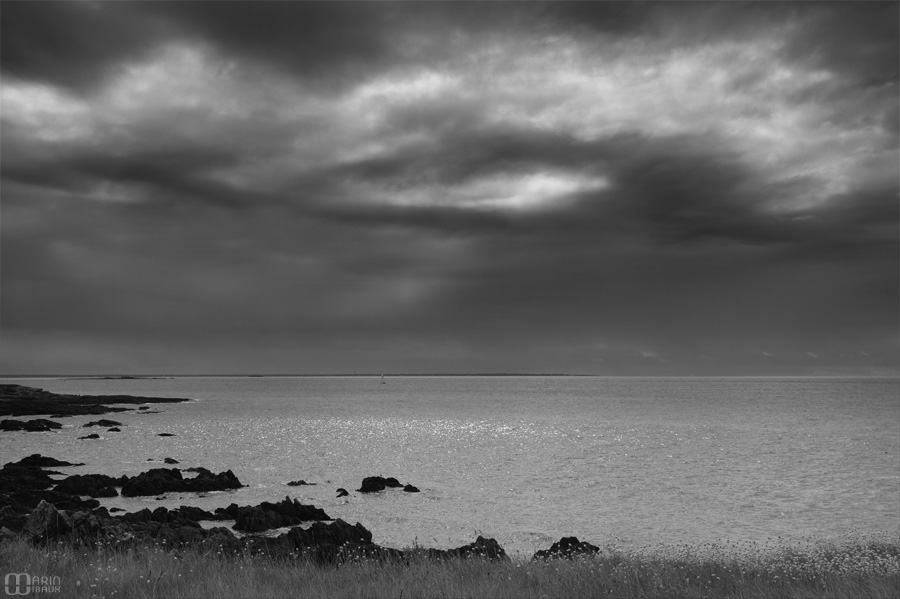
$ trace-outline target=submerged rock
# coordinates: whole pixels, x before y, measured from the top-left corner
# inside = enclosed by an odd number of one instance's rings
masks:
[[[11,463],[6,465],[33,468],[59,467],[72,466],[83,466],[83,463],[72,463],[55,459],[56,458],[42,456],[41,454],[33,454],[17,462]]]
[[[90,439],[99,439],[100,437],[98,434],[94,433],[81,437],[78,437],[79,440]]]
[[[113,420],[105,419],[99,419],[101,420],[93,421],[89,422],[83,425],[83,427],[90,427],[97,426],[108,427],[123,426],[123,424],[119,422]]]
[[[307,486],[316,485],[316,483],[311,483],[307,482],[301,479],[296,481],[291,481],[287,483],[287,486]]]
[[[21,421],[9,419],[5,419],[0,422],[0,430],[5,431],[45,432],[62,428],[62,424],[48,419],[37,419],[26,421]]]
[[[162,461],[167,464],[178,464],[179,462],[173,458],[167,457]]]
[[[407,484],[403,489],[404,492],[417,493],[421,491],[416,487],[410,484]]]
[[[338,498],[350,495],[349,494],[347,490],[343,488],[339,488],[336,490],[337,494],[336,498]]]

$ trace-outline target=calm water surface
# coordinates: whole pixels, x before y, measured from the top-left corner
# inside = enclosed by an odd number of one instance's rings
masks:
[[[65,428],[53,433],[0,433],[0,454],[5,463],[37,452],[87,465],[61,469],[67,473],[133,474],[164,465],[147,459],[176,458],[182,467],[202,465],[216,472],[230,468],[248,488],[206,495],[170,494],[163,500],[114,498],[103,503],[131,510],[158,506],[197,505],[207,509],[294,497],[322,508],[333,517],[366,525],[378,543],[401,548],[413,544],[447,548],[471,542],[478,533],[496,538],[510,552],[530,553],[568,534],[599,544],[633,548],[679,543],[828,540],[849,533],[900,533],[900,379],[776,378],[423,377],[372,378],[353,377],[207,378],[154,380],[91,380],[23,379],[11,381],[59,392],[188,397],[198,401],[160,406],[161,413],[106,415],[125,424],[120,434],[99,429],[102,440],[76,440],[87,432],[80,425],[97,417],[64,418]],[[368,496],[353,492],[368,475],[394,476],[423,490],[415,495],[396,489]],[[288,488],[286,482],[299,478],[317,485]],[[338,486],[352,491],[349,498],[335,498]]]

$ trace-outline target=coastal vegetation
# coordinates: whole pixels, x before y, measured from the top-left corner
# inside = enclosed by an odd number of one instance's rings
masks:
[[[327,566],[301,555],[230,554],[223,550],[198,548],[168,549],[160,543],[117,549],[100,544],[91,548],[78,548],[64,544],[39,546],[17,538],[0,543],[0,561],[8,571],[59,578],[59,593],[33,593],[32,597],[111,598],[192,598],[353,597],[540,598],[549,597],[686,598],[787,598],[884,599],[900,596],[900,537],[859,538],[840,544],[789,548],[767,545],[644,548],[634,551],[605,548],[600,553],[568,559],[533,560],[523,557],[495,560],[478,557],[455,559],[433,559],[426,550],[406,549],[402,559],[360,558]]]

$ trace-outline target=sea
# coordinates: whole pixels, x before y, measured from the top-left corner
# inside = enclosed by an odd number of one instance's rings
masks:
[[[637,551],[676,546],[785,545],[838,542],[843,538],[900,534],[900,378],[662,378],[550,376],[386,376],[331,377],[188,377],[129,379],[24,378],[3,380],[63,393],[186,397],[193,401],[101,416],[123,422],[122,433],[82,426],[99,416],[63,417],[64,429],[46,433],[0,432],[0,462],[12,461],[37,453],[86,465],[57,469],[64,473],[138,474],[173,457],[181,468],[203,466],[215,472],[231,469],[246,487],[234,491],[101,500],[104,505],[128,510],[193,505],[209,510],[230,504],[249,505],[291,497],[324,509],[331,517],[364,524],[380,545],[398,548],[416,546],[451,548],[472,542],[479,535],[496,538],[509,554],[527,556],[566,535],[603,547]],[[365,476],[393,477],[420,488],[420,494],[391,489],[370,495],[356,492]],[[78,440],[89,432],[99,432],[100,440]],[[338,499],[336,489],[346,488],[351,495]],[[287,486],[299,478],[313,485]]]

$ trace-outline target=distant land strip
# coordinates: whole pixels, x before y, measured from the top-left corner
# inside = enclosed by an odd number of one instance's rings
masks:
[[[59,394],[32,387],[13,384],[1,384],[0,389],[0,415],[7,416],[50,415],[54,417],[62,417],[87,414],[91,415],[127,411],[133,409],[125,407],[113,407],[114,404],[137,404],[186,402],[191,400],[183,398],[166,398],[123,395],[85,395]]]

